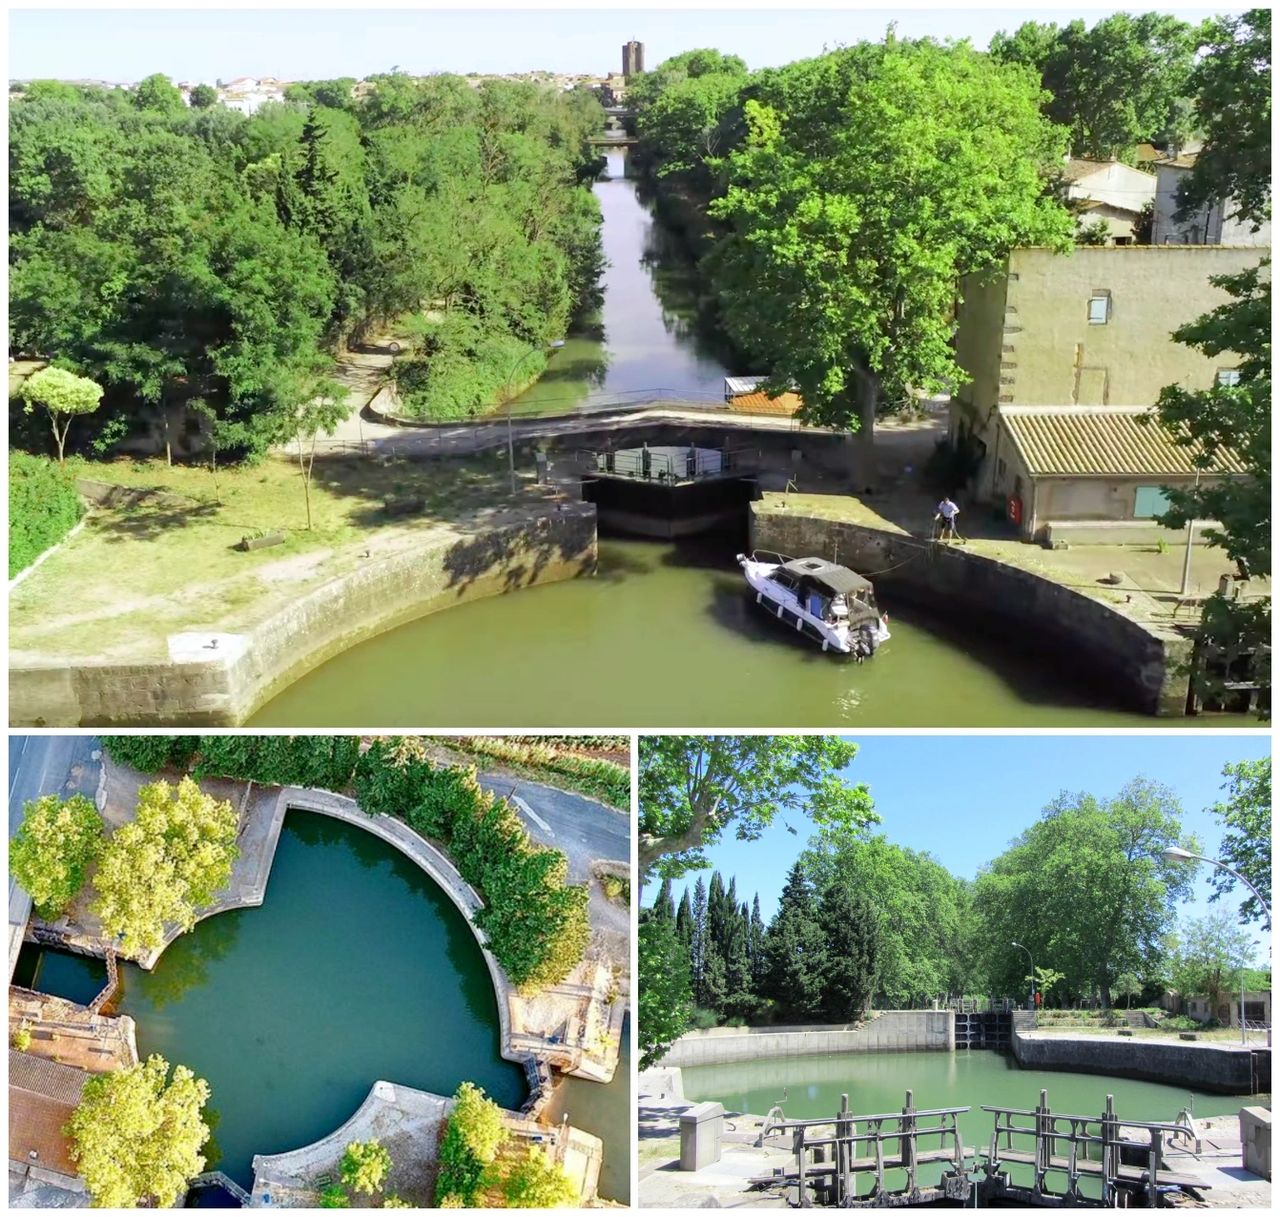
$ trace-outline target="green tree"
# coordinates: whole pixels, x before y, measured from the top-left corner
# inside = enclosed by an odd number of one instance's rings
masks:
[[[688,1029],[692,1012],[692,999],[688,956],[678,938],[672,922],[650,918],[640,922],[638,942],[639,988],[637,1008],[641,1069],[646,1069],[660,1061],[673,1042]]]
[[[492,1181],[492,1168],[509,1135],[504,1124],[501,1109],[471,1082],[464,1082],[458,1088],[441,1143],[435,1200],[438,1207],[445,1207],[447,1201],[454,1199],[464,1207],[473,1207],[482,1190]]]
[[[352,1142],[347,1145],[340,1163],[340,1174],[344,1186],[355,1192],[370,1194],[380,1190],[392,1166],[390,1154],[377,1139],[364,1142]]]
[[[819,920],[817,904],[812,888],[799,862],[791,868],[779,900],[779,907],[768,929],[765,947],[767,966],[763,995],[772,1000],[783,1019],[807,1019],[819,1015],[823,1009],[824,983],[828,966],[826,938]]]
[[[728,159],[728,190],[710,209],[731,231],[707,259],[725,324],[732,338],[771,369],[770,390],[799,389],[805,420],[854,432],[852,474],[857,490],[875,486],[874,425],[878,413],[904,408],[918,391],[941,391],[959,375],[951,344],[956,280],[963,274],[996,268],[1016,245],[1045,244],[1066,250],[1071,241],[1072,217],[1045,189],[1046,178],[1062,161],[1062,135],[1039,114],[1036,83],[1021,67],[998,64],[968,46],[891,40],[881,45],[864,44],[786,69],[744,104],[748,138]]]
[[[98,409],[104,389],[93,381],[56,367],[46,367],[35,373],[26,380],[19,391],[28,413],[38,406],[46,410],[49,416],[60,465],[65,462],[65,445],[70,423],[74,418],[92,413]]]
[[[1220,859],[1244,876],[1262,896],[1269,907],[1271,898],[1271,762],[1269,758],[1228,764],[1223,770],[1228,798],[1209,809],[1222,823],[1226,831],[1217,852]],[[1238,894],[1244,898],[1240,907],[1240,921],[1245,924],[1260,921],[1269,929],[1270,921],[1254,896],[1239,889],[1233,876],[1215,868],[1210,878],[1216,890],[1211,900],[1215,901],[1228,894]]]
[[[821,1008],[824,1018],[833,1022],[846,1022],[861,1019],[870,1007],[877,987],[882,939],[880,917],[875,906],[866,893],[857,889],[851,883],[837,881],[832,883],[823,894],[816,914],[825,942],[825,966],[822,977]]]
[[[1256,231],[1270,214],[1272,181],[1271,126],[1271,10],[1257,7],[1237,16],[1213,18],[1207,23],[1201,49],[1205,52],[1194,71],[1195,119],[1205,140],[1179,199],[1182,216],[1214,202],[1229,203],[1238,217],[1251,222]]]
[[[239,818],[231,804],[204,794],[193,780],[184,777],[175,789],[165,780],[140,788],[135,818],[116,830],[103,848],[94,880],[97,897],[90,908],[101,919],[104,936],[119,939],[126,955],[154,949],[162,945],[167,927],[173,924],[185,931],[194,927],[197,911],[229,882],[233,863],[240,853],[235,843]]]
[[[134,93],[134,104],[139,110],[168,115],[182,114],[186,107],[179,90],[167,77],[158,72],[147,77],[139,83]]]
[[[580,1199],[578,1190],[560,1166],[552,1161],[540,1148],[531,1146],[510,1170],[504,1182],[503,1191],[506,1207],[523,1209],[578,1207]]]
[[[1065,996],[1086,997],[1096,992],[1108,1008],[1116,979],[1126,972],[1147,973],[1162,954],[1162,937],[1178,898],[1188,891],[1192,880],[1185,868],[1162,860],[1160,851],[1171,845],[1196,843],[1181,839],[1181,808],[1172,792],[1156,783],[1136,778],[1110,799],[1066,792],[1046,807],[1041,817],[978,875],[976,895],[992,983],[1005,993],[1020,992],[1025,961],[1011,945],[1014,940],[1027,946],[1034,958],[1062,973]]]
[[[210,1095],[209,1085],[184,1066],[174,1066],[170,1080],[170,1065],[154,1053],[146,1061],[112,1072],[93,1074],[85,1084],[79,1103],[66,1128],[71,1156],[96,1208],[171,1208],[185,1192],[189,1181],[204,1170],[205,1159],[200,1152],[211,1134],[201,1112]]]
[[[345,1208],[350,1207],[350,1200],[344,1188],[338,1184],[332,1184],[324,1188],[319,1195],[319,1208]]]
[[[338,382],[327,378],[316,380],[306,378],[291,390],[293,402],[291,406],[283,403],[278,413],[278,440],[283,444],[295,443],[300,474],[303,483],[307,530],[313,527],[310,490],[318,441],[321,434],[331,435],[349,412],[346,392]]]
[[[190,104],[193,109],[206,109],[216,106],[219,101],[217,89],[205,83],[195,85],[190,92]]]
[[[1181,925],[1172,954],[1172,978],[1175,989],[1184,997],[1202,994],[1208,996],[1211,1014],[1216,1018],[1219,1008],[1230,1001],[1233,989],[1238,992],[1241,970],[1251,963],[1254,952],[1253,936],[1224,910],[1201,918],[1187,920]]]
[[[1178,445],[1188,449],[1194,465],[1213,474],[1224,453],[1233,454],[1244,466],[1246,475],[1207,482],[1191,488],[1168,488],[1171,509],[1159,518],[1166,527],[1180,528],[1190,519],[1213,519],[1221,526],[1205,530],[1206,539],[1255,573],[1271,572],[1271,286],[1268,262],[1244,271],[1211,278],[1231,299],[1206,314],[1174,331],[1174,339],[1215,359],[1222,356],[1237,358],[1237,382],[1194,391],[1177,384],[1164,387],[1155,406],[1159,422]]]
[[[1027,22],[1012,35],[999,33],[991,40],[990,55],[999,62],[1029,66],[1039,73],[1045,94],[1044,114],[1071,131],[1071,152],[1078,157],[1131,159],[1137,143],[1150,140],[1177,143],[1191,132],[1191,100],[1195,93],[1192,74],[1198,40],[1197,29],[1176,17],[1155,13],[1115,13],[1090,25],[1078,19],[1063,27]]]
[[[103,843],[103,821],[91,800],[79,795],[64,800],[54,793],[24,804],[22,823],[10,844],[10,874],[31,897],[39,915],[47,921],[55,920],[72,904],[85,882],[88,869],[101,852]]]
[[[707,865],[703,850],[717,841],[732,826],[739,840],[752,840],[780,814],[801,813],[834,831],[857,833],[878,819],[866,786],[849,784],[840,774],[856,756],[857,746],[832,736],[641,736],[639,748],[639,859],[642,881],[657,867],[670,876]]]

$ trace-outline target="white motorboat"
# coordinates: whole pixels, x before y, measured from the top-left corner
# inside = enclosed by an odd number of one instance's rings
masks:
[[[860,660],[870,657],[890,636],[886,617],[876,606],[872,582],[848,569],[816,556],[790,560],[779,554],[753,554],[737,556],[756,601],[778,620],[821,644],[822,650],[851,655]]]

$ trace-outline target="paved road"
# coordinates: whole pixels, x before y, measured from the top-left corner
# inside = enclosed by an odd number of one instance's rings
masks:
[[[587,879],[590,861],[601,859],[630,861],[629,816],[587,798],[518,778],[482,773],[478,779],[485,788],[502,797],[515,796],[514,804],[531,836],[540,843],[562,850],[569,858],[571,878],[578,883]]]
[[[100,746],[95,736],[31,736],[11,735],[9,739],[9,837],[13,837],[22,822],[24,804],[45,794],[56,793],[66,796],[80,792],[92,798],[96,790],[98,766],[91,756]],[[30,897],[9,877],[9,973],[12,978],[31,908]]]

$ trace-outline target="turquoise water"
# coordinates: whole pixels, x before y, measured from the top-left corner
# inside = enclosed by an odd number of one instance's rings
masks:
[[[215,1165],[245,1187],[251,1185],[251,1156],[295,1149],[329,1133],[350,1117],[379,1078],[449,1096],[464,1079],[474,1081],[504,1107],[519,1109],[528,1093],[522,1068],[500,1058],[497,996],[471,928],[436,883],[396,849],[354,826],[306,812],[290,811],[285,821],[263,907],[215,915],[168,947],[151,973],[125,964],[115,1009],[136,1019],[139,1055],[157,1054],[190,1067],[212,1086],[210,1106],[217,1114]],[[100,990],[105,970],[100,962],[58,952],[25,952],[17,982],[86,1003]]]

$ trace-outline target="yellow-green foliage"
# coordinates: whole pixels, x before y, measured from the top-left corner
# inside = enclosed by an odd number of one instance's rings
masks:
[[[31,897],[40,916],[47,920],[54,920],[74,901],[85,881],[87,869],[101,851],[103,842],[103,822],[92,802],[83,796],[77,795],[64,801],[54,793],[25,804],[23,821],[10,846],[10,873]]]
[[[184,777],[175,789],[165,780],[141,788],[135,818],[114,832],[103,850],[93,884],[98,894],[91,910],[101,919],[105,936],[121,936],[121,946],[126,955],[159,947],[169,922],[188,930],[195,924],[197,910],[228,882],[239,851],[236,846],[237,816],[230,803],[205,795],[193,780]]]
[[[389,1153],[377,1139],[366,1142],[352,1142],[346,1147],[340,1167],[343,1184],[354,1191],[371,1194],[380,1189],[392,1165]]]
[[[531,1146],[524,1157],[509,1172],[503,1186],[504,1197],[508,1208],[552,1208],[577,1206],[580,1198],[577,1189],[561,1167],[550,1160],[540,1148]]]
[[[65,1130],[69,1139],[69,1153],[85,1183],[95,1208],[170,1208],[185,1191],[189,1181],[204,1170],[206,1160],[200,1152],[211,1132],[200,1113],[210,1096],[209,1085],[184,1066],[176,1066],[169,1081],[169,1063],[154,1054],[143,1063],[112,1072],[96,1074],[86,1082],[81,1099]]]

